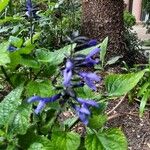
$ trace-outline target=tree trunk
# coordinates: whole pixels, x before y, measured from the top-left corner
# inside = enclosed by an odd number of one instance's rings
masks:
[[[123,55],[124,55],[123,33],[124,28],[123,23],[123,19],[124,1],[122,0],[82,0],[82,34],[91,38],[94,38],[100,41],[101,41],[106,37],[108,36],[109,38],[109,44],[107,53],[107,57],[108,59],[114,56]]]

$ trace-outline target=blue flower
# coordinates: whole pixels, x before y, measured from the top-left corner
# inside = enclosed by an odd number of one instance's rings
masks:
[[[73,83],[72,86],[74,88],[83,87],[84,86],[84,82],[79,82],[77,83]]]
[[[42,109],[46,106],[47,103],[56,101],[56,100],[60,98],[61,94],[57,94],[51,97],[45,97],[45,98],[38,96],[34,96],[30,98],[26,101],[28,101],[28,103],[39,101],[39,103],[36,109],[35,108],[35,113],[38,114],[40,113]]]
[[[36,15],[37,9],[33,7],[32,2],[31,0],[27,0],[26,3],[26,15],[30,18],[37,18],[40,17]]]
[[[17,48],[13,46],[9,45],[10,46],[6,49],[10,52],[13,52],[17,50]]]
[[[80,37],[76,37],[76,38],[72,40],[76,43],[77,43],[77,45],[74,50],[76,51],[80,51],[84,49],[89,48],[93,46],[96,46],[97,44],[97,40],[96,39],[92,39],[90,40],[86,37],[82,36],[78,36]]]
[[[63,80],[63,85],[66,87],[70,86],[71,82],[72,74],[73,64],[69,58],[66,63],[66,67],[64,71],[63,72],[64,82]]]
[[[79,119],[82,121],[80,122],[84,122],[82,123],[86,125],[89,123],[89,119],[90,113],[87,107],[86,109],[86,106],[82,105],[82,107],[76,106],[74,106],[74,108],[76,112],[79,117]]]
[[[85,100],[81,98],[77,98],[76,100],[81,104],[86,104],[88,106],[99,107],[98,103],[92,100]]]
[[[86,65],[90,67],[94,66],[94,65],[99,63],[99,59],[95,59],[95,61],[92,57],[96,54],[100,52],[100,49],[98,48],[96,48],[92,50],[85,58],[84,62],[82,64]]]
[[[86,44],[90,47],[98,45],[97,44],[97,40],[95,39],[92,39]]]
[[[96,82],[94,81],[98,82],[100,81],[100,77],[98,76],[94,73],[88,72],[90,73],[85,72],[81,72],[80,71],[79,76],[81,76],[87,85],[92,89],[96,91],[96,87],[94,82]]]
[[[87,58],[90,58],[96,54],[100,52],[100,48],[96,48],[92,50],[87,56]]]
[[[90,106],[97,107],[99,107],[98,103],[92,100],[85,100],[81,98],[77,98],[76,100],[82,105],[80,107],[75,105],[73,107],[75,110],[81,121],[86,125],[89,123],[89,118],[91,114],[90,110],[89,109]]]

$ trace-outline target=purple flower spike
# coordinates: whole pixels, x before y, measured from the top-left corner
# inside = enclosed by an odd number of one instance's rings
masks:
[[[79,103],[89,105],[87,106],[99,107],[98,103],[92,100],[85,100],[81,98],[77,98],[77,100]]]
[[[95,59],[89,58],[87,58],[87,56],[82,64],[88,66],[88,67],[92,67],[97,64],[99,63],[99,59],[93,60]]]
[[[39,101],[39,103],[36,109],[35,108],[35,113],[38,114],[39,114],[41,110],[45,107],[48,102],[53,102],[60,98],[61,94],[57,94],[51,97],[49,97],[43,98],[38,96],[34,96],[30,98],[27,100],[29,103]]]
[[[45,99],[45,102],[48,102],[46,103],[50,102],[54,102],[61,97],[61,94],[57,94],[49,98]]]
[[[96,91],[96,88],[94,83],[96,80],[96,82],[100,81],[100,78],[94,73],[92,73],[80,72],[79,75],[80,76],[84,79],[85,83],[92,89]]]
[[[46,103],[45,102],[41,100],[38,105],[36,109],[35,108],[35,113],[38,114],[39,114],[46,105]]]
[[[13,52],[17,50],[17,48],[13,46],[10,45],[7,49],[9,52]]]
[[[83,82],[79,82],[71,85],[75,88],[82,87],[84,86],[84,83]]]
[[[27,9],[31,11],[32,9],[32,4],[31,0],[27,0],[26,3],[26,5]]]
[[[27,9],[26,15],[29,17],[33,16],[32,15],[32,11],[33,7],[32,9],[32,4],[31,0],[27,0],[26,3],[26,11]]]
[[[86,125],[88,124],[90,115],[91,115],[91,113],[89,109],[90,106],[97,107],[99,107],[98,103],[92,100],[85,100],[81,98],[77,98],[76,101],[77,101],[81,104],[80,107],[73,104],[72,106],[75,110],[81,121]]]
[[[40,101],[42,98],[38,96],[34,96],[30,98],[26,101],[29,103],[37,101]]]
[[[65,71],[64,69],[63,73],[64,78],[63,85],[66,87],[70,86],[71,82],[72,74],[73,63],[68,59],[67,61]]]
[[[92,50],[87,56],[87,58],[90,58],[96,54],[100,52],[100,48],[96,48]]]
[[[86,57],[83,63],[81,63],[90,67],[94,66],[94,65],[99,63],[99,59],[94,60],[92,57],[93,56],[99,52],[101,50],[98,48],[96,48],[92,50]]]
[[[27,17],[31,18],[35,18],[35,19],[40,17],[37,15],[36,14],[37,10],[34,6],[33,8],[32,1],[31,0],[27,0],[26,3],[26,13],[25,13]]]
[[[83,122],[83,124],[87,125],[89,121],[88,122],[89,114],[88,114],[83,111],[84,107],[83,109],[84,106],[81,107],[81,108],[78,106],[74,106],[74,108],[81,121]],[[88,111],[89,111],[89,110],[88,109]]]
[[[82,121],[84,125],[88,125],[89,121],[88,118],[89,116],[85,114],[81,113],[79,113],[79,117],[81,121]]]
[[[97,44],[97,40],[95,39],[93,39],[89,41],[88,44],[91,48],[91,46],[96,46]]]
[[[87,104],[82,104],[82,107],[80,108],[80,112],[86,114],[86,115],[90,115],[91,114],[87,106],[85,105]]]

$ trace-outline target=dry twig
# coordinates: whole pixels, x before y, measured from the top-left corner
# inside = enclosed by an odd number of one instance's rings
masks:
[[[121,104],[124,100],[126,96],[125,94],[119,101],[117,105],[111,110],[106,114],[109,115],[115,111]]]

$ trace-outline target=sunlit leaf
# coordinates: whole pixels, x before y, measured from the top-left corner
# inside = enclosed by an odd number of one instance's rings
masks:
[[[34,81],[30,81],[32,82],[29,82],[26,88],[26,94],[29,96],[37,95],[42,97],[46,97],[51,96],[56,92],[53,88],[53,87],[50,82],[51,81],[40,81],[42,82],[38,81],[40,82]]]
[[[145,110],[146,105],[148,100],[149,100],[150,96],[150,90],[147,90],[143,95],[142,99],[141,99],[139,111],[140,113],[140,117],[142,117]]]
[[[9,128],[8,130],[9,134],[25,134],[27,130],[30,125],[30,115],[32,111],[31,106],[32,105],[25,104],[27,105],[22,105],[18,107],[14,113],[13,113],[9,123]]]
[[[9,0],[0,0],[0,12],[3,11],[8,4],[9,2]]]
[[[107,49],[108,43],[108,37],[106,37],[101,44],[100,49],[101,47],[100,55],[100,59],[102,63],[102,66],[104,66],[105,57]]]
[[[16,111],[17,107],[21,104],[21,100],[20,98],[23,90],[23,86],[22,85],[18,87],[9,93],[0,104],[0,125],[4,125],[8,123],[9,120],[11,115]]]
[[[1,43],[0,46],[0,66],[4,66],[9,63],[10,63],[9,52],[7,51],[8,45],[8,43]]]
[[[80,144],[80,137],[77,133],[71,132],[66,133],[68,132],[55,132],[52,134],[52,138],[51,140],[53,147],[53,149],[62,150],[77,150]]]
[[[105,80],[105,83],[109,96],[119,96],[123,95],[127,93],[134,88],[143,76],[145,72],[145,70],[141,71],[137,73],[123,74],[116,74],[108,75]]]
[[[95,133],[91,134],[89,134],[86,136],[85,143],[86,150],[127,150],[127,141],[124,135],[120,129],[110,129],[106,130],[102,132],[97,133],[95,130]]]

